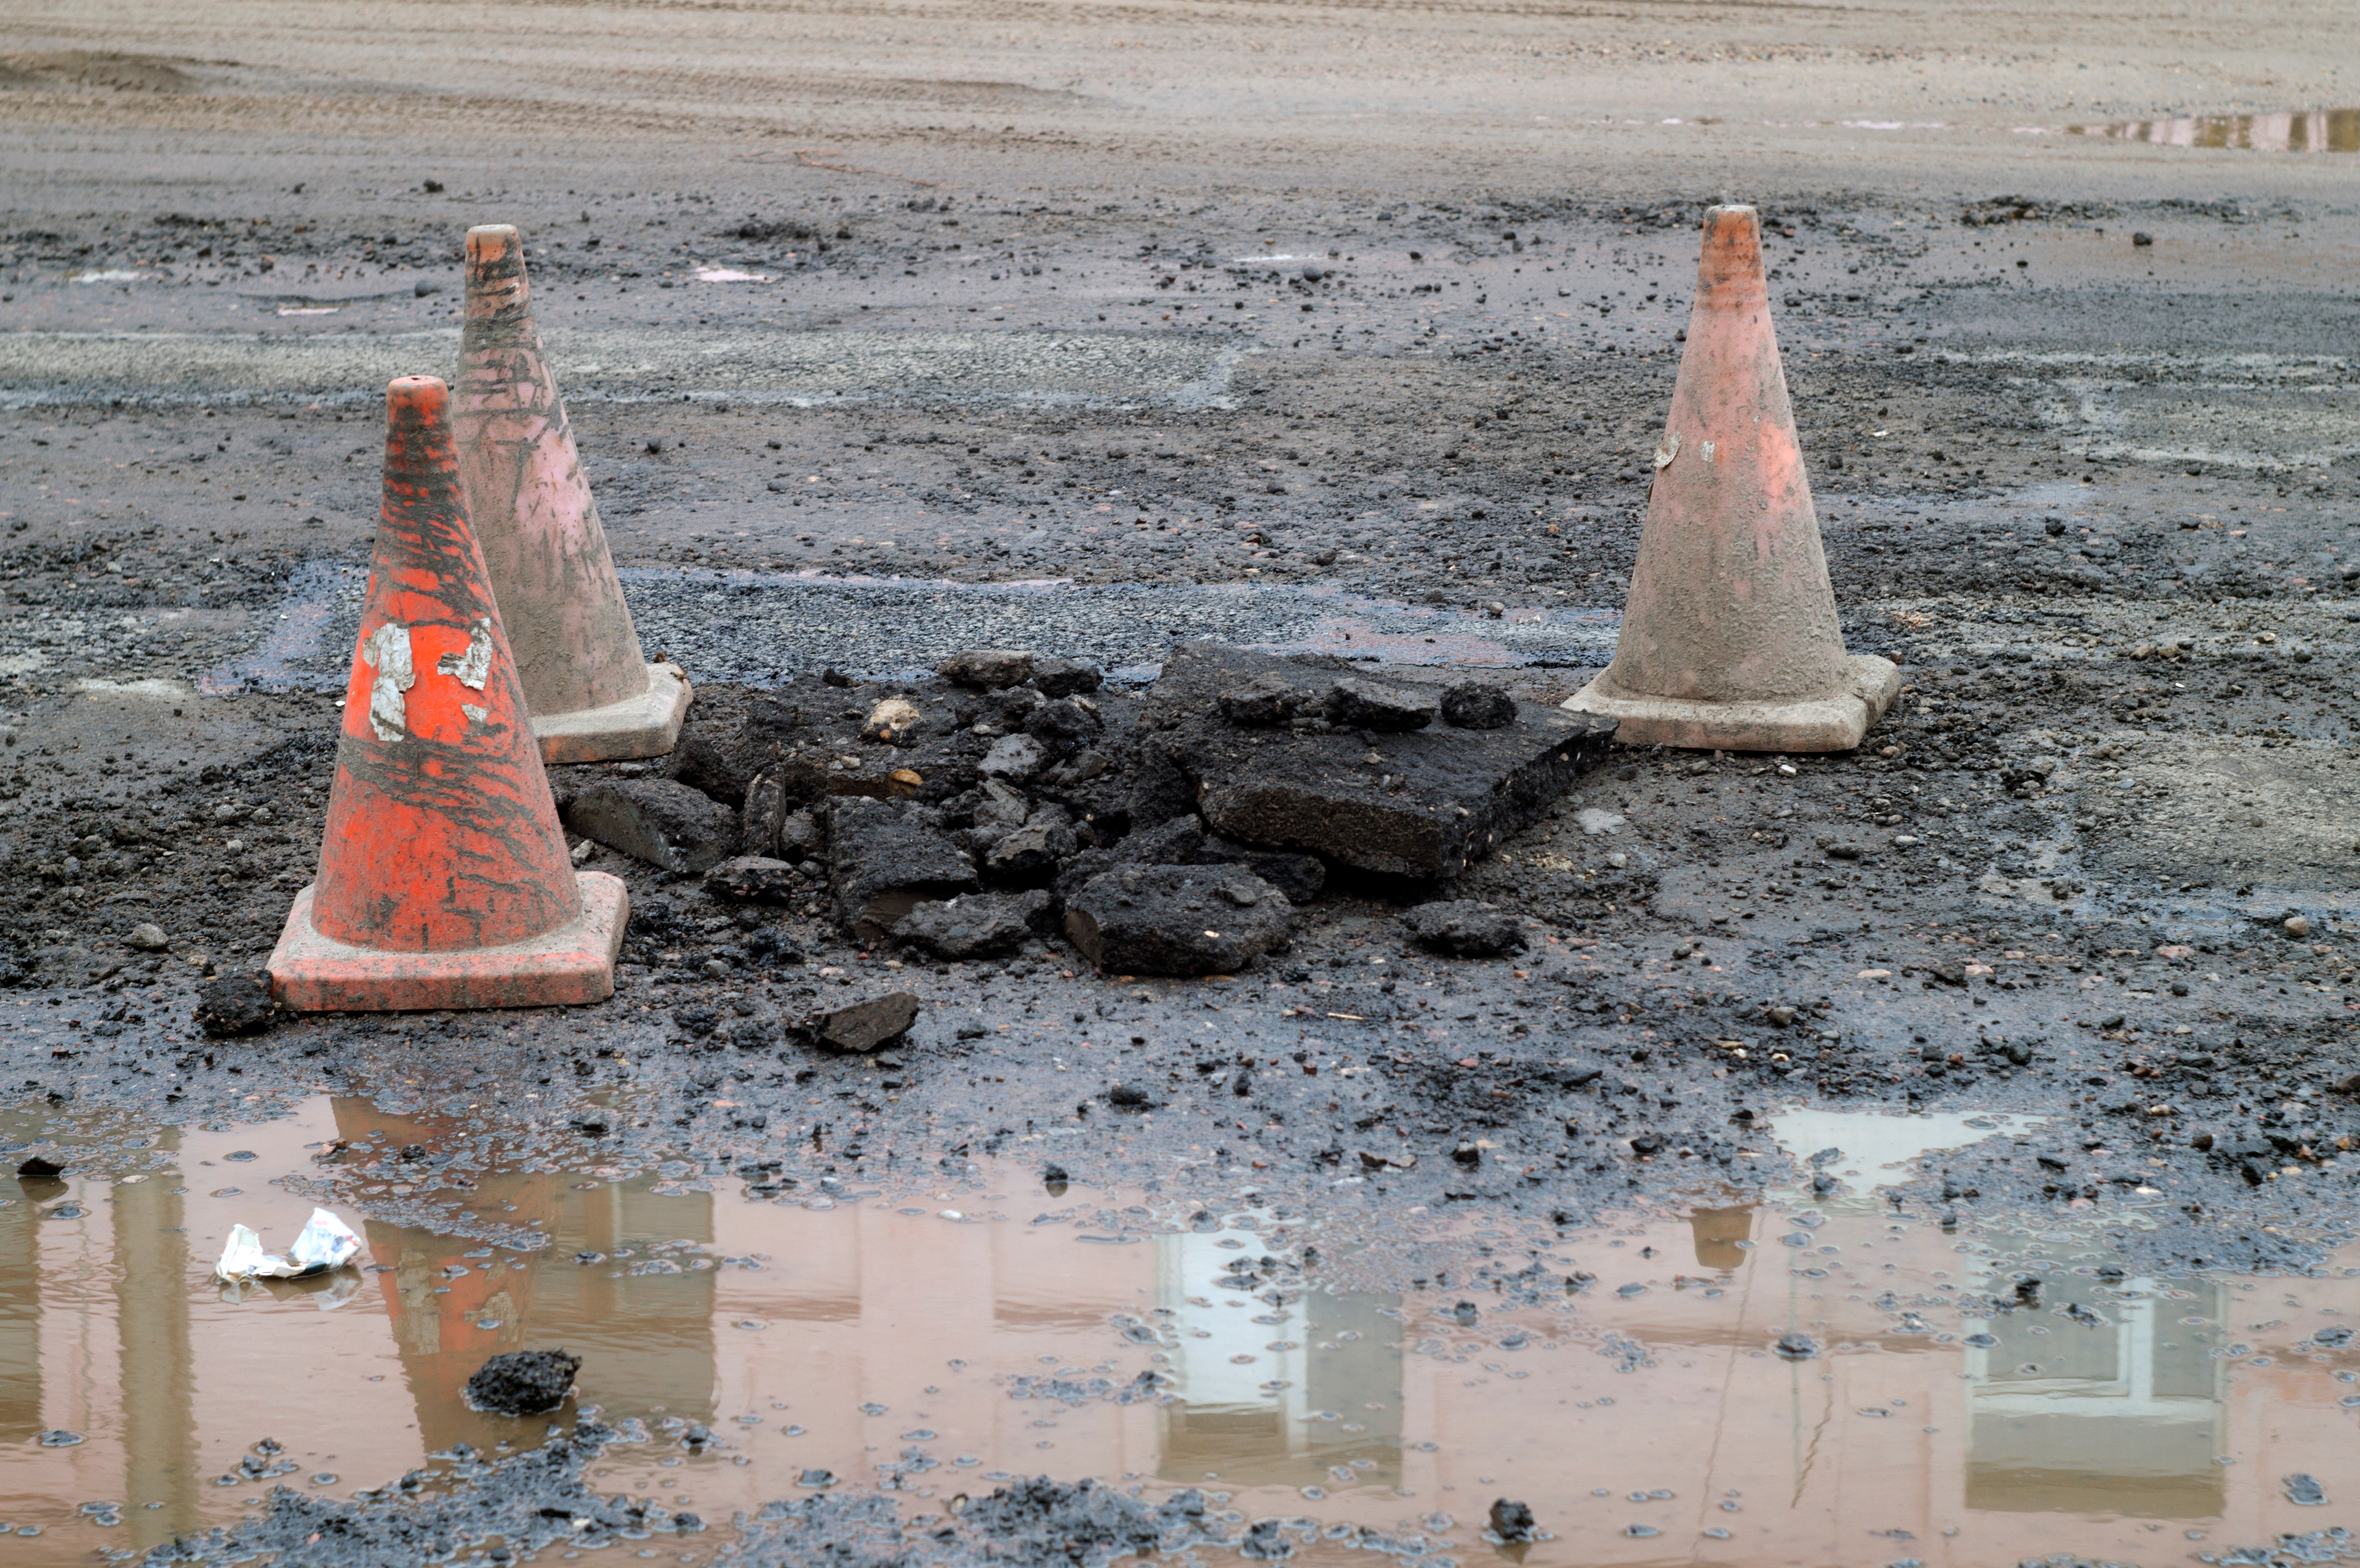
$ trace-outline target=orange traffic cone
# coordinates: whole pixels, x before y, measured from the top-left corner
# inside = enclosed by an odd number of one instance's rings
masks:
[[[543,761],[574,763],[660,756],[672,749],[692,694],[678,666],[646,662],[532,317],[520,235],[513,226],[491,224],[468,231],[465,313],[453,419],[467,503],[510,640]]]
[[[1616,738],[1626,744],[1756,751],[1819,752],[1852,749],[1899,693],[1899,671],[1885,659],[1846,654],[1768,308],[1757,215],[1751,206],[1721,206],[1707,212],[1697,291],[1616,650],[1611,667],[1562,705],[1621,720]]]
[[[295,1010],[388,1010],[582,1004],[609,996],[628,902],[619,878],[573,870],[490,583],[461,501],[446,385],[428,376],[390,383],[382,512],[346,699],[318,877],[298,895],[268,968],[275,998]]]

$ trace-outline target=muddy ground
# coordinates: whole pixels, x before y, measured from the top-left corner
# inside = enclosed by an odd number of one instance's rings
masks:
[[[155,13],[100,41],[64,23],[9,23],[0,83],[10,188],[0,211],[0,894],[11,1094],[174,1122],[263,1116],[323,1086],[460,1113],[526,1153],[799,1191],[933,1177],[992,1155],[1105,1182],[1242,1181],[1295,1206],[1466,1206],[1564,1224],[1793,1179],[1749,1124],[1795,1102],[2048,1114],[2043,1130],[1932,1161],[1893,1202],[1912,1214],[2119,1209],[2121,1246],[2159,1266],[2302,1266],[2353,1229],[2360,619],[2350,157],[2129,146],[2069,126],[2337,103],[2350,46],[2311,49],[2300,17],[2182,16],[2212,63],[2082,39],[2074,19],[2037,38],[1900,13],[1841,23],[1768,6],[1730,44],[1708,8],[1636,22],[1409,12],[1358,33],[1319,21],[1142,13],[1139,40],[973,15],[896,39],[847,15],[810,38],[758,13],[737,41],[690,20],[625,72],[623,127],[603,137],[580,69],[640,47],[600,29],[495,90],[490,55],[404,56],[394,29],[217,35]],[[691,731],[726,736],[752,690],[829,665],[888,678],[951,650],[921,615],[860,631],[859,593],[915,583],[957,613],[984,584],[1071,583],[1038,612],[1039,650],[1098,659],[1133,687],[1180,634],[1474,660],[1555,700],[1603,662],[1679,347],[1702,204],[1727,194],[1763,207],[1781,341],[1849,640],[1903,665],[1904,700],[1853,756],[1780,758],[1622,750],[1455,886],[1337,884],[1306,909],[1295,946],[1227,978],[1118,980],[1048,939],[1007,960],[949,965],[850,940],[821,906],[744,907],[603,849],[588,863],[628,880],[636,920],[613,1002],[568,1013],[280,1019],[258,1037],[208,1039],[191,1018],[201,983],[257,969],[318,852],[354,572],[367,559],[386,376],[448,370],[464,224],[519,222],[585,463],[650,641],[701,685]],[[883,1057],[821,1053],[790,1033],[811,1012],[901,987],[925,1003],[909,1041]],[[1433,897],[1484,899],[1522,920],[1521,955],[1448,960],[1416,948],[1400,917]],[[738,81],[710,57],[803,43],[803,71]],[[458,1227],[464,1196],[351,1197]],[[503,160],[438,117],[473,114],[530,151]],[[923,60],[886,93],[864,64],[901,48]],[[996,641],[1023,641],[1022,600],[992,600]],[[389,145],[355,129],[371,114],[406,116]]]

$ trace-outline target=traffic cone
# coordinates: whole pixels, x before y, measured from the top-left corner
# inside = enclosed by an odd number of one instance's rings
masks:
[[[317,880],[299,893],[268,968],[275,998],[294,1010],[399,1010],[581,1004],[608,997],[628,908],[625,886],[616,877],[573,870],[487,574],[462,504],[445,384],[430,377],[405,377],[390,383],[382,511],[347,693]]]
[[[453,420],[466,501],[516,659],[531,722],[545,762],[574,763],[661,756],[676,743],[692,693],[680,668],[646,662],[532,317],[521,239],[513,225],[486,225],[468,230],[465,314]]]
[[[1649,504],[1614,658],[1610,667],[1562,706],[1619,719],[1617,739],[1626,744],[1771,752],[1819,752],[1852,749],[1899,693],[1899,671],[1885,659],[1846,655],[1767,303],[1757,214],[1750,206],[1720,206],[1706,214],[1698,288],[1664,438],[1656,451]]]

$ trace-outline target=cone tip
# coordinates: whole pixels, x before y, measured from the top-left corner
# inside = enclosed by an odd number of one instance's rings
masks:
[[[395,378],[388,384],[388,415],[407,414],[418,418],[439,418],[447,410],[448,396],[447,385],[440,378],[429,376],[408,376]]]
[[[510,223],[471,226],[464,238],[467,310],[471,324],[480,318],[522,309],[526,292],[524,249],[518,228]]]
[[[1704,225],[1707,245],[1751,243],[1758,241],[1759,223],[1757,209],[1748,204],[1721,204],[1708,208],[1705,217]]]
[[[1709,298],[1719,303],[1744,305],[1766,290],[1761,245],[1761,231],[1756,210],[1749,205],[1728,204],[1710,207],[1705,216],[1699,253],[1699,306]]]

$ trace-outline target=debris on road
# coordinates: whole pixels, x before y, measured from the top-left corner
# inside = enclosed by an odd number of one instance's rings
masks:
[[[706,793],[668,778],[617,778],[593,783],[572,797],[563,812],[565,825],[577,833],[664,870],[685,874],[702,871],[728,856],[738,833],[736,814]]]
[[[808,1027],[820,1044],[834,1051],[862,1055],[879,1050],[903,1037],[913,1024],[922,1005],[919,997],[907,991],[898,991],[818,1015]]]
[[[562,1349],[508,1352],[493,1356],[469,1377],[464,1387],[464,1398],[470,1408],[491,1413],[514,1416],[541,1414],[557,1409],[573,1390],[583,1358]]]
[[[231,1283],[255,1279],[298,1279],[319,1274],[350,1262],[360,1252],[361,1239],[332,1212],[317,1207],[284,1257],[264,1250],[257,1232],[245,1225],[233,1225],[213,1274],[216,1279]]]
[[[1184,975],[1236,972],[1265,953],[1283,949],[1293,937],[1295,908],[1283,893],[1241,867],[1148,866],[1125,866],[1093,877],[1068,901],[1065,920],[1065,932],[1084,957],[1102,971]]]

